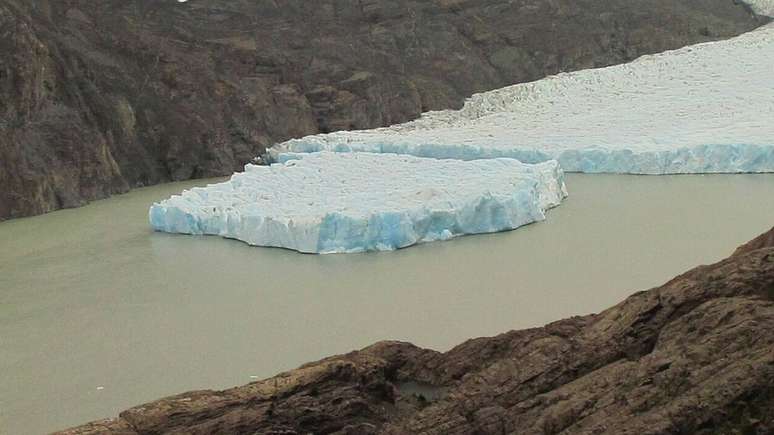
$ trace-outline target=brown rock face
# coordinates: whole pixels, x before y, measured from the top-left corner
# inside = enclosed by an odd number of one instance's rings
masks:
[[[65,435],[106,434],[416,434],[682,434],[774,434],[774,228],[750,247],[715,265],[698,267],[655,289],[639,293],[600,314],[568,319],[538,328],[469,341],[446,353],[424,350],[407,343],[383,342],[350,354],[326,359],[257,383],[220,392],[201,391],[168,398],[125,411],[120,417],[61,432]]]
[[[406,121],[426,110],[457,107],[470,94],[563,71],[614,64],[687,44],[736,35],[764,23],[739,2],[727,0],[351,0],[191,0],[183,4],[173,0],[0,0],[0,220],[75,206],[135,187],[173,180],[223,175],[238,170],[272,143],[304,135],[335,130],[368,128]]]

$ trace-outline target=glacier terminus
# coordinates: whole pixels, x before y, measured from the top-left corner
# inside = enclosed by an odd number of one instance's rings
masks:
[[[561,74],[476,95],[468,99],[462,109],[429,112],[413,122],[371,130],[338,132],[290,140],[270,149],[271,159],[285,152],[310,152],[319,151],[392,153],[467,160],[507,157],[530,163],[556,159],[567,172],[642,174],[730,173],[774,173],[774,24],[769,24],[733,39],[704,43],[641,58],[627,64]],[[772,14],[774,1],[752,2],[756,10]]]

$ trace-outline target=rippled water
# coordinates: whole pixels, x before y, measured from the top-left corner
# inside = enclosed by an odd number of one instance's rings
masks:
[[[507,233],[469,237],[414,247],[391,253],[313,256],[276,249],[252,248],[239,242],[212,237],[176,236],[151,232],[147,223],[147,205],[203,181],[154,186],[77,209],[0,224],[0,434],[35,434],[114,415],[121,409],[184,390],[227,387],[250,382],[328,355],[348,351],[384,339],[399,339],[442,350],[474,336],[491,335],[607,308],[633,292],[660,284],[688,267],[721,259],[740,244],[774,225],[774,175],[659,176],[568,175],[569,199],[550,213],[548,221]]]

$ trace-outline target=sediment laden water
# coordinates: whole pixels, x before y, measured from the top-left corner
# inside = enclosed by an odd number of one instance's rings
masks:
[[[82,208],[0,223],[0,433],[35,434],[113,415],[121,409],[184,390],[225,387],[247,383],[331,354],[348,351],[384,339],[399,339],[442,350],[474,336],[491,335],[607,308],[633,292],[654,286],[697,264],[715,261],[774,224],[774,175],[694,176],[643,177],[569,174],[567,182],[571,194],[562,207],[550,211],[547,221],[507,233],[466,237],[387,253],[317,256],[276,249],[254,248],[233,240],[152,233],[148,223],[148,205],[204,181],[173,184],[143,189]]]

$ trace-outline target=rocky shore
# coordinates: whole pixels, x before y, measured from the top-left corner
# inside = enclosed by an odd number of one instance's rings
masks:
[[[602,313],[563,320],[542,327],[471,340],[443,354],[400,342],[381,342],[362,350],[316,362],[266,380],[228,390],[190,392],[130,409],[111,419],[60,432],[64,435],[109,434],[378,434],[496,434],[505,433],[536,434],[766,434],[774,432],[774,229],[738,249],[731,257],[710,266],[700,266],[677,277],[658,288],[640,292]]]
[[[459,107],[465,96],[566,71],[610,65],[689,44],[734,36],[768,22],[742,3],[728,0],[562,0],[554,1],[534,0],[400,0],[238,1],[208,0],[174,1],[0,0],[0,220],[73,207],[136,187],[174,180],[225,175],[236,171],[271,144],[314,133],[390,125],[416,118],[422,111]]]

